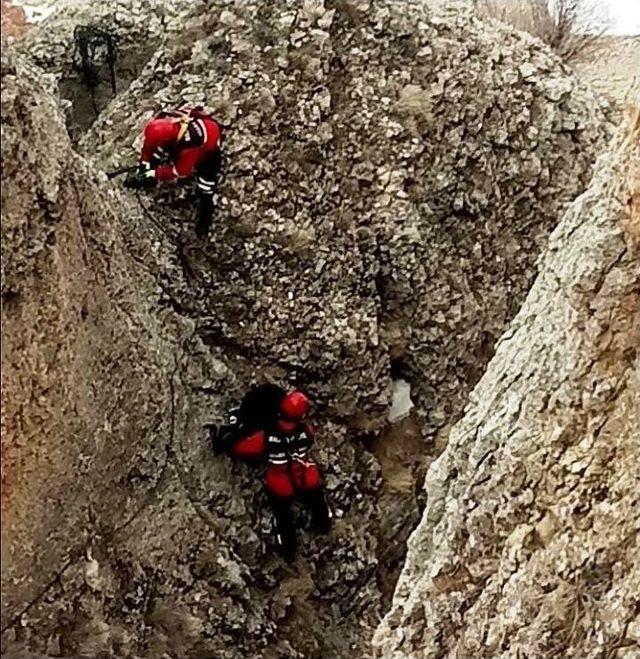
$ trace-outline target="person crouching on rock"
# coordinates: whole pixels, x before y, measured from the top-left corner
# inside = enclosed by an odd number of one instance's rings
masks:
[[[319,532],[326,533],[330,530],[331,514],[325,498],[318,467],[308,456],[314,440],[314,430],[306,420],[310,404],[307,396],[298,390],[287,393],[279,387],[266,384],[252,389],[245,396],[239,408],[231,412],[229,424],[218,428],[210,427],[212,445],[215,455],[227,452],[237,458],[245,460],[267,459],[265,485],[274,514],[277,545],[280,553],[288,563],[295,558],[296,538],[292,507],[294,500],[300,500],[310,507],[313,524]]]
[[[221,168],[221,127],[211,116],[203,112],[202,108],[182,108],[176,111],[162,112],[147,124],[144,131],[144,140],[137,174],[125,181],[125,186],[132,188],[152,188],[160,181],[172,182],[196,176],[199,202],[199,210],[195,233],[200,237],[206,236],[211,225],[214,207],[214,199]]]

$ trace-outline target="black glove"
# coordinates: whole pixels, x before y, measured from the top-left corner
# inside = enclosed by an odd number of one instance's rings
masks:
[[[145,168],[141,165],[137,172],[127,177],[124,182],[124,187],[131,189],[149,189],[155,187],[157,182],[155,176],[155,175],[150,174],[153,170]]]
[[[238,440],[238,427],[235,425],[220,426],[219,428],[216,424],[211,423],[204,426],[209,431],[209,439],[214,455],[220,455],[229,452],[233,445]]]
[[[204,425],[204,429],[208,432],[208,438],[212,448],[214,454],[217,454],[217,445],[218,447],[217,438],[218,428],[217,424],[213,423],[208,423]]]

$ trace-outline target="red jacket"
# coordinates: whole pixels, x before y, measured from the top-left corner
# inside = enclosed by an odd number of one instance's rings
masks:
[[[250,459],[265,457],[270,464],[286,464],[294,460],[305,460],[307,455],[313,444],[315,432],[310,424],[304,422],[292,423],[280,421],[277,428],[270,432],[258,430],[249,435],[239,439],[232,448],[233,455],[239,458]]]
[[[314,461],[309,459],[307,455],[313,444],[314,430],[308,423],[279,421],[277,427],[270,432],[258,430],[236,442],[232,448],[233,456],[244,459],[267,458],[268,466],[265,476],[265,484],[268,491],[280,499],[290,499],[301,493],[313,491],[321,486],[321,480],[318,468]]]
[[[168,156],[173,164],[163,164],[156,167],[155,172],[156,180],[167,181],[190,176],[196,171],[197,167],[219,149],[221,133],[220,128],[216,121],[206,115],[190,118],[186,127],[181,121],[171,117],[154,119],[145,127],[144,140],[141,155],[141,162],[150,162],[153,157],[159,153]]]

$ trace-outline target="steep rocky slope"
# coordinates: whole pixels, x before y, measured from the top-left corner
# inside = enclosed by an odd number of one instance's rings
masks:
[[[540,45],[524,36],[487,27],[467,12],[433,17],[424,6],[387,2],[365,5],[281,3],[263,11],[262,3],[220,3],[211,3],[201,18],[201,39],[158,52],[132,87],[112,103],[82,142],[86,154],[110,165],[132,158],[143,121],[163,105],[182,101],[207,103],[229,126],[225,144],[228,168],[218,229],[202,260],[194,257],[191,267],[204,285],[178,298],[183,306],[216,317],[209,330],[229,345],[301,373],[336,415],[377,414],[388,406],[389,358],[404,357],[429,438],[457,411],[533,277],[535,258],[562,206],[582,190],[588,179],[594,156],[606,141],[607,127],[600,102],[578,86]],[[168,194],[152,209],[189,229],[190,209]]]
[[[410,539],[407,559],[391,608],[374,640],[380,657],[637,657],[640,652],[640,550],[640,433],[638,364],[640,288],[640,117],[639,110],[618,135],[609,154],[601,159],[589,189],[574,202],[553,234],[541,262],[541,272],[518,315],[497,346],[496,354],[473,393],[464,418],[453,428],[447,448],[430,470],[426,482],[427,506],[421,523]]]
[[[245,388],[254,367],[238,356],[206,348],[197,335],[198,323],[176,312],[166,289],[165,272],[179,272],[180,255],[166,233],[72,149],[55,100],[43,92],[39,72],[17,57],[3,59],[3,408],[2,649],[11,657],[34,651],[59,656],[137,655],[254,656],[269,644],[274,656],[345,655],[362,636],[356,620],[372,625],[376,617],[375,549],[377,468],[372,457],[349,446],[343,427],[323,425],[324,442],[333,447],[318,452],[322,462],[336,465],[326,470],[329,488],[340,480],[342,493],[333,499],[339,522],[332,539],[304,540],[318,560],[302,557],[299,566],[287,569],[274,555],[270,518],[256,471],[211,457],[202,429],[203,421],[224,415],[226,403]]]
[[[340,419],[367,438],[378,437],[389,403],[392,371],[410,380],[416,405],[413,440],[397,442],[393,451],[374,445],[380,460],[403,465],[385,500],[386,559],[402,553],[408,531],[419,519],[413,486],[441,429],[455,419],[493,351],[493,344],[515,313],[535,273],[535,259],[561,209],[585,187],[595,155],[607,140],[606,107],[569,77],[559,61],[528,36],[485,25],[467,11],[432,15],[424,5],[388,2],[365,4],[308,2],[304,4],[212,3],[200,13],[199,30],[159,50],[136,81],[110,105],[82,141],[84,152],[104,165],[119,165],[134,157],[141,126],[158,108],[183,101],[208,104],[228,125],[225,146],[228,167],[215,238],[205,245],[191,246],[191,200],[169,192],[149,208],[186,245],[185,260],[192,285],[171,288],[177,307],[203,318],[202,335],[207,342],[248,357],[256,365],[299,376],[331,418]]]
[[[189,17],[197,3],[185,0],[112,0],[108,2],[57,2],[51,3],[56,10],[40,29],[33,30],[16,45],[17,50],[39,66],[58,87],[65,111],[70,134],[74,140],[80,137],[112,99],[114,95],[126,89],[161,44],[172,39],[176,34],[185,35],[190,31]],[[81,57],[83,50],[89,57]]]
[[[467,12],[433,15],[419,4],[281,3],[265,11],[263,3],[195,3],[185,20],[197,28],[164,38],[137,79],[108,105],[80,142],[84,158],[73,152],[54,101],[41,87],[61,82],[62,49],[40,74],[18,60],[3,63],[3,131],[6,135],[3,244],[6,381],[15,401],[6,411],[5,563],[2,649],[21,656],[27,649],[54,655],[195,656],[363,656],[378,618],[388,556],[401,557],[407,532],[419,517],[411,468],[424,461],[435,435],[456,417],[535,274],[535,258],[562,207],[582,190],[608,134],[607,108],[569,78],[559,62],[528,38],[482,24]],[[200,425],[218,419],[251,381],[300,379],[317,399],[322,463],[338,522],[331,538],[304,536],[298,565],[287,569],[273,555],[270,518],[256,471],[210,456]],[[216,227],[208,243],[193,238],[191,190],[131,195],[108,183],[99,170],[131,160],[143,121],[164,103],[204,101],[229,124],[225,144],[228,167]],[[417,408],[410,435],[396,430],[377,459],[357,439],[380,438],[390,399],[392,371],[410,379]],[[78,19],[59,14],[35,39],[67,38]],[[120,22],[120,36],[140,34],[145,13],[134,14],[133,23]]]
[[[90,540],[90,525],[97,519],[107,527],[117,527],[128,519],[132,495],[154,487],[156,474],[144,482],[135,480],[136,465],[143,457],[162,463],[167,425],[163,411],[169,403],[169,375],[174,365],[171,320],[155,303],[160,291],[149,272],[153,262],[140,248],[140,229],[134,226],[126,229],[120,218],[127,217],[134,223],[139,211],[91,171],[90,165],[73,151],[55,100],[41,92],[41,74],[19,60],[2,58],[2,148],[3,170],[2,203],[3,391],[2,424],[3,586],[3,624],[42,590],[59,568],[77,556],[78,547]]]

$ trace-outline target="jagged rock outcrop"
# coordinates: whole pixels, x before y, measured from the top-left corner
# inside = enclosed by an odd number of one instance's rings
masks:
[[[88,0],[84,1],[52,3],[53,14],[44,24],[45,29],[35,29],[15,46],[17,51],[27,56],[47,74],[59,77],[69,73],[70,55],[75,48],[74,33],[76,26],[91,25],[105,29],[117,39],[122,65],[128,64],[123,60],[130,59],[131,52],[144,47],[152,52],[165,40],[183,29],[195,7],[204,6],[204,1],[171,0],[115,0],[109,3],[93,3]]]
[[[185,20],[198,29],[162,43],[137,79],[111,102],[80,142],[86,161],[72,150],[54,100],[37,87],[59,80],[62,59],[44,63],[51,75],[15,72],[3,64],[6,214],[3,265],[5,272],[6,350],[15,364],[7,370],[23,413],[7,408],[7,425],[22,423],[26,430],[7,443],[9,495],[3,649],[19,656],[30,650],[66,656],[336,656],[362,656],[381,612],[378,577],[391,550],[396,557],[418,512],[410,469],[388,489],[376,458],[357,441],[358,433],[379,435],[390,400],[391,362],[411,381],[416,409],[412,444],[396,432],[393,461],[421,462],[429,441],[458,414],[535,273],[535,258],[562,207],[581,191],[609,131],[606,107],[577,85],[539,43],[501,28],[487,28],[468,12],[433,15],[423,5],[399,3],[196,3]],[[320,425],[320,458],[338,523],[329,539],[304,533],[298,565],[286,569],[273,554],[270,517],[256,471],[210,455],[201,423],[220,419],[250,382],[266,378],[281,382],[298,378],[313,392]],[[228,167],[216,226],[208,243],[193,238],[191,190],[132,195],[109,183],[98,171],[132,159],[142,123],[158,108],[183,101],[207,103],[229,124],[225,142]],[[42,27],[67,38],[78,19],[61,15]],[[47,471],[27,483],[27,475],[47,458]],[[35,335],[30,348],[19,354],[30,326]],[[58,332],[43,332],[48,320]]]
[[[160,474],[169,422],[164,413],[169,401],[169,377],[174,361],[170,327],[174,322],[156,306],[161,292],[150,272],[152,261],[137,246],[142,243],[140,227],[124,228],[120,216],[136,217],[138,210],[130,205],[72,149],[55,100],[41,91],[40,74],[20,60],[2,57],[2,266],[3,402],[2,411],[3,625],[39,593],[65,563],[77,559],[78,548],[90,540],[92,521],[115,529],[129,517],[133,494],[153,489]],[[136,481],[134,465],[144,456],[157,462],[158,469],[145,480]]]
[[[392,363],[412,384],[417,429],[429,451],[437,434],[456,418],[491,355],[494,342],[516,312],[535,274],[535,259],[563,207],[585,187],[594,157],[608,138],[605,106],[568,76],[561,63],[532,38],[497,26],[487,26],[467,11],[432,14],[425,5],[388,2],[360,4],[309,2],[272,4],[267,10],[262,3],[211,3],[200,15],[202,38],[159,50],[128,91],[120,95],[81,141],[86,155],[114,167],[134,157],[142,124],[159,108],[184,101],[209,105],[228,125],[225,140],[227,174],[216,229],[209,244],[190,248],[185,256],[191,284],[177,286],[180,277],[169,272],[173,299],[186,313],[209,319],[201,325],[203,340],[249,358],[259,371],[266,367],[297,374],[332,418],[347,421],[357,432],[378,434],[389,406]],[[419,518],[413,479],[426,457],[419,437],[392,450],[394,461],[404,462],[403,482],[384,503],[389,525],[381,535],[396,538],[390,554],[402,553],[407,534]],[[144,199],[154,216],[185,243],[191,242],[192,201],[172,191]]]
[[[183,101],[208,104],[229,125],[225,143],[228,171],[216,231],[202,258],[190,264],[202,285],[177,296],[184,307],[214,317],[209,332],[254,358],[300,372],[336,415],[377,414],[389,404],[389,358],[404,357],[429,438],[458,410],[534,276],[536,256],[564,203],[574,198],[586,184],[596,152],[606,142],[607,126],[600,102],[582,90],[538,41],[497,27],[487,27],[469,12],[432,15],[422,4],[355,4],[281,3],[266,10],[260,3],[212,3],[201,17],[203,37],[187,47],[160,50],[131,87],[113,102],[82,142],[86,155],[116,166],[133,157],[143,121],[163,105]],[[155,215],[190,227],[190,207],[169,193],[152,209]]]
[[[112,99],[114,95],[125,90],[138,75],[157,48],[179,35],[183,40],[199,28],[196,22],[189,22],[195,7],[204,5],[201,0],[114,0],[107,2],[85,2],[59,3],[54,14],[47,20],[42,29],[33,30],[16,45],[17,50],[26,56],[46,73],[49,83],[56,86],[64,108],[70,134],[74,140],[80,137]],[[87,53],[82,59],[82,49]]]
[[[39,72],[17,57],[3,58],[3,398],[2,656],[22,657],[33,651],[58,656],[204,656],[311,656],[315,653],[342,655],[364,638],[355,620],[372,627],[377,615],[376,550],[378,468],[372,456],[355,450],[339,425],[322,424],[323,445],[319,452],[329,490],[341,489],[332,499],[338,520],[333,538],[304,538],[299,566],[287,569],[274,555],[271,519],[257,472],[224,459],[212,459],[201,425],[213,415],[222,417],[229,399],[239,396],[250,380],[253,367],[240,357],[205,347],[198,335],[198,323],[173,309],[166,292],[165,271],[178,271],[179,252],[157,225],[72,149],[56,101],[41,89]],[[337,631],[346,620],[351,622],[350,632]]]
[[[638,364],[640,289],[640,118],[639,111],[618,134],[608,155],[602,157],[589,189],[574,202],[553,234],[540,265],[540,273],[520,312],[498,344],[495,355],[473,393],[464,417],[452,430],[447,448],[430,470],[426,480],[427,506],[421,523],[409,541],[407,559],[389,612],[374,638],[379,656],[389,659],[404,657],[636,657],[640,651],[640,546],[640,425]]]

